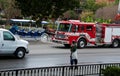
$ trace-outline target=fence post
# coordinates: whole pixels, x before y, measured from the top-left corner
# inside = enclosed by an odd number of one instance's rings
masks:
[[[65,67],[63,65],[62,76],[64,76],[64,69]]]
[[[101,73],[102,67],[101,69],[102,64],[100,64],[99,76],[101,76],[102,72]]]
[[[18,70],[16,70],[16,75],[14,76],[18,76]]]

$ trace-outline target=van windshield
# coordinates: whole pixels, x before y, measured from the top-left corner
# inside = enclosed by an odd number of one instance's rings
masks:
[[[69,32],[71,27],[71,24],[66,24],[60,23],[58,26],[58,31],[60,31]]]

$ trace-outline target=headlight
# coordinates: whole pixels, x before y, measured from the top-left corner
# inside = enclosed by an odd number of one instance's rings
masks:
[[[69,37],[70,36],[65,36],[65,39],[68,39]]]

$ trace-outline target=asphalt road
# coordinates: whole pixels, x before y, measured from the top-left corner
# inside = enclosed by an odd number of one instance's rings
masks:
[[[0,70],[7,69],[25,68],[29,68],[42,67],[57,66],[64,65],[70,65],[69,62],[70,49],[68,48],[66,48],[62,45],[48,42],[46,43],[42,43],[39,41],[31,41],[29,46],[30,52],[24,59],[16,59],[13,57],[0,57]],[[81,49],[77,49],[78,53],[78,59],[79,57],[78,61],[79,63],[77,64],[91,64],[108,63],[119,63],[120,61],[120,48],[115,48],[99,47],[86,47],[88,48]]]

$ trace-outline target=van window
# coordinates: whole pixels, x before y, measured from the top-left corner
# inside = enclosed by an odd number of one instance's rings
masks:
[[[5,32],[4,30],[3,35],[4,40],[14,40],[14,38],[12,34],[6,31]]]

